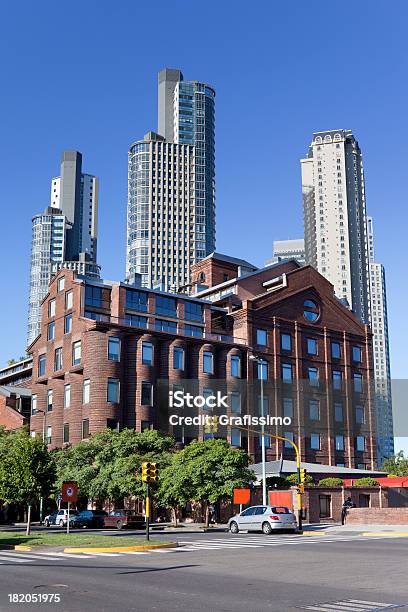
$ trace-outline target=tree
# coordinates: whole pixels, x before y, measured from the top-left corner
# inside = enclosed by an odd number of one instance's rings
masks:
[[[287,483],[291,486],[296,485],[298,482],[298,475],[296,473],[289,475],[286,479]],[[306,474],[305,479],[305,485],[313,485],[314,483],[312,476],[308,474]]]
[[[379,485],[378,481],[371,477],[364,477],[354,481],[354,486],[359,487],[372,487],[379,486]]]
[[[102,501],[106,499],[116,502],[128,495],[143,496],[145,492],[145,486],[141,480],[141,465],[143,461],[155,461],[160,469],[165,467],[170,461],[170,453],[175,447],[175,442],[173,438],[162,434],[154,430],[149,430],[139,433],[129,429],[118,432],[110,429],[106,429],[69,449],[64,449],[56,452],[57,472],[56,490],[60,491],[63,480],[77,480],[79,496]]]
[[[0,498],[7,503],[25,503],[28,507],[27,536],[30,532],[31,505],[42,497],[47,497],[54,483],[55,475],[55,464],[44,443],[38,438],[31,438],[25,428],[0,435]]]
[[[404,457],[404,451],[401,451],[396,454],[385,460],[381,468],[384,471],[391,475],[400,476],[408,476],[408,457]]]
[[[341,478],[333,477],[328,477],[320,480],[319,479],[318,486],[321,487],[338,487],[343,485],[343,481]]]
[[[255,480],[255,474],[248,468],[249,462],[249,455],[243,450],[235,449],[224,439],[212,439],[204,442],[195,441],[179,452],[172,455],[170,465],[161,472],[159,495],[160,502],[174,510],[190,501],[199,501],[205,504],[205,522],[208,527],[209,521],[209,504],[224,499],[232,497],[234,487],[246,487],[251,480]]]

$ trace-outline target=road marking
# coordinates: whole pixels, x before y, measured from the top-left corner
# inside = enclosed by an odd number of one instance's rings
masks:
[[[321,603],[313,605],[303,606],[299,606],[299,608],[319,612],[378,612],[405,607],[405,605],[399,604],[393,604],[381,602],[376,602],[361,600],[340,600],[342,601]]]
[[[30,560],[28,559],[23,559],[12,557],[0,556],[0,560],[5,561],[7,561],[17,563],[23,563],[30,562]]]
[[[48,552],[38,552],[37,555],[42,555],[51,558],[55,555],[61,558],[77,558],[79,559],[90,558],[92,557],[87,554],[82,553],[80,554],[74,554],[59,552],[52,553]]]
[[[116,557],[121,555],[121,553],[114,553],[98,552],[92,553],[87,551],[87,555],[89,555],[93,557],[95,556],[108,557]]]
[[[29,552],[25,553],[17,553],[15,551],[7,553],[7,556],[16,557],[20,557],[26,559],[39,560],[43,560],[41,557],[34,553]],[[49,560],[58,560],[58,558],[56,557],[49,557]]]

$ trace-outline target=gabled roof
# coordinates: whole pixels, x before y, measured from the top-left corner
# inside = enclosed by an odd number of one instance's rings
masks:
[[[387,474],[379,470],[375,471],[364,470],[314,463],[301,462],[301,467],[306,469],[309,474],[327,474],[332,476],[347,475],[351,478],[353,476],[384,476]],[[285,460],[278,460],[266,462],[266,473],[267,477],[271,477],[291,474],[297,472],[297,466],[295,461]],[[249,466],[257,476],[261,476],[262,472],[262,463],[257,463]]]
[[[240,266],[252,268],[255,272],[259,268],[245,260],[233,257],[219,253],[215,251],[206,257],[199,262],[205,261],[209,259],[214,259],[225,262],[234,264]]]

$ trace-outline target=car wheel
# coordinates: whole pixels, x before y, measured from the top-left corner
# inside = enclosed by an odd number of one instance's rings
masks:
[[[49,521],[47,520],[44,521],[44,526],[48,528],[50,525]]]
[[[234,534],[237,534],[239,532],[239,528],[237,523],[234,521],[232,521],[230,525],[230,532]]]
[[[120,530],[123,528],[123,522],[122,520],[118,520],[116,524],[117,529]]]
[[[64,522],[62,518],[59,522],[59,526],[62,527],[64,527]]]
[[[272,529],[271,525],[267,522],[264,522],[262,525],[262,529],[263,533],[267,535],[271,534],[272,530]]]

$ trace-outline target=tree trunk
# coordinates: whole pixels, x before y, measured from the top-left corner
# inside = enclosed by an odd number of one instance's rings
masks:
[[[209,526],[209,513],[210,507],[209,509],[209,504],[210,503],[206,502],[205,511],[205,527],[208,528]]]
[[[28,505],[27,522],[26,534],[27,536],[30,535],[31,521],[31,505]]]

